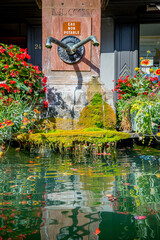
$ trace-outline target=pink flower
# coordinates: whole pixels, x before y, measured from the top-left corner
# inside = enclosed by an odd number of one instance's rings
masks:
[[[14,71],[10,73],[11,77],[15,77],[16,76],[14,72]]]
[[[146,216],[135,216],[134,218],[137,220],[141,220],[146,218]]]

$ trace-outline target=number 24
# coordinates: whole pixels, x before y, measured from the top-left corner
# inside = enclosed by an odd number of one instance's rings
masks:
[[[41,49],[41,44],[37,44],[36,42],[35,46],[35,50],[37,50]]]

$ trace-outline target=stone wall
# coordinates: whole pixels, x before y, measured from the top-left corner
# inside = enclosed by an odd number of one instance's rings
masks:
[[[100,47],[98,47],[98,51],[89,41],[85,46],[85,53],[82,59],[77,64],[68,64],[63,62],[59,57],[57,53],[57,45],[52,44],[52,50],[45,48],[46,38],[51,36],[60,40],[67,35],[64,33],[63,24],[65,22],[80,22],[80,33],[77,37],[82,40],[90,35],[95,35],[100,43],[101,27],[101,5],[100,0],[42,0],[42,10],[43,54],[43,70],[48,77],[50,110],[50,115],[56,114],[57,117],[70,118],[78,118],[82,109],[90,102],[88,96],[94,95],[91,93],[96,90],[104,93],[104,86],[101,86],[99,79],[99,61]],[[93,77],[97,79],[97,81],[93,81]]]

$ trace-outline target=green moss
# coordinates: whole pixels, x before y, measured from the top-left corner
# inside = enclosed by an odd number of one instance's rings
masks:
[[[102,96],[100,93],[96,93],[91,101],[92,106],[93,105],[102,104],[103,103]]]
[[[105,143],[112,143],[122,139],[130,138],[130,134],[115,131],[103,130],[97,131],[97,128],[96,131],[86,131],[76,130],[62,131],[58,131],[46,133],[26,134],[22,134],[17,136],[17,139],[24,147],[29,149],[34,148],[43,148],[45,147],[54,149],[56,151],[63,151],[66,149],[70,148],[74,149],[76,148],[80,150],[88,149],[89,148],[91,152],[92,152],[96,145],[97,150],[98,149],[102,149],[100,150],[101,152],[103,148],[104,150]]]
[[[102,100],[102,96],[100,93],[96,93],[91,101],[91,104],[87,106],[82,110],[79,120],[79,126],[83,127],[84,128],[95,127],[109,129],[115,129],[116,125],[116,116],[111,106]]]
[[[103,129],[94,127],[90,127],[92,128],[87,128],[82,131],[86,132],[99,131],[103,131]]]

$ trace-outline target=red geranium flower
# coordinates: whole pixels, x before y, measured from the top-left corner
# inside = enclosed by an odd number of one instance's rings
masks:
[[[12,49],[13,47],[12,43],[8,48],[8,49]]]
[[[122,98],[121,94],[118,94],[118,100],[122,99]]]
[[[44,77],[42,81],[44,83],[48,82],[47,81],[47,77]]]
[[[44,86],[44,90],[47,94],[48,91],[49,90],[45,87]]]
[[[10,68],[9,67],[7,63],[4,67],[6,69]]]
[[[45,100],[44,105],[45,108],[48,108],[49,102],[48,100]]]
[[[10,84],[15,84],[17,82],[12,80],[11,79]]]
[[[10,57],[14,57],[14,54],[10,52],[8,53]]]

